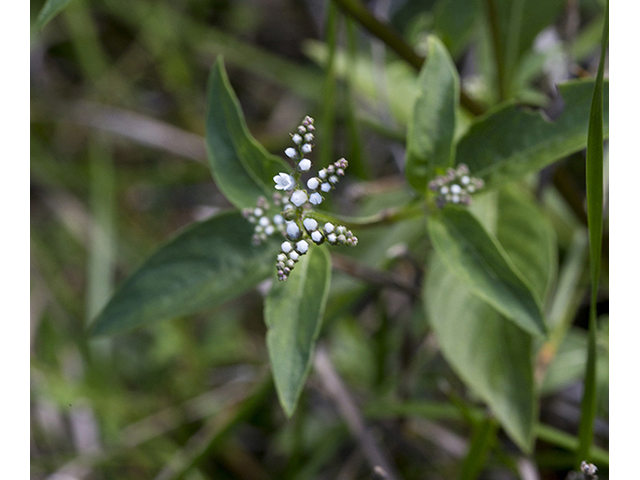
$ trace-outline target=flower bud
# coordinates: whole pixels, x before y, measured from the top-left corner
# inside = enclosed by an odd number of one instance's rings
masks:
[[[305,218],[303,222],[303,224],[306,230],[310,232],[316,230],[318,226],[318,223],[315,219],[311,218]]]
[[[318,205],[322,203],[323,199],[321,195],[318,193],[316,192],[311,194],[309,199],[310,203],[314,205]]]
[[[299,170],[305,172],[309,170],[311,168],[312,164],[310,160],[308,159],[303,159],[299,162],[298,166]]]
[[[303,205],[308,199],[306,192],[303,190],[297,190],[292,193],[291,198],[291,202],[297,207],[299,207]]]

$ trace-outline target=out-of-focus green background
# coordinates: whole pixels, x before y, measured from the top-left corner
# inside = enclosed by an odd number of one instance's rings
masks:
[[[320,132],[319,157],[325,159],[349,155],[353,177],[338,206],[347,213],[365,191],[385,194],[360,206],[374,212],[405,197],[400,167],[409,101],[402,101],[410,69],[354,25],[339,17],[337,34],[327,20],[328,4],[319,0],[72,0],[68,7],[41,30],[31,29],[31,479],[347,479],[372,478],[363,454],[319,380],[312,375],[295,417],[287,422],[279,406],[269,376],[260,291],[253,291],[216,309],[104,339],[90,340],[84,331],[117,287],[156,247],[182,227],[230,206],[210,177],[203,140],[206,84],[210,66],[222,54],[252,134],[270,151],[278,154],[289,144],[289,134],[306,114],[313,114],[328,133]],[[362,290],[351,298],[332,296],[327,317],[332,333],[330,352],[341,375],[358,398],[374,401],[391,390],[437,396],[460,387],[425,333],[424,321],[405,297]],[[462,72],[465,88],[488,107],[504,94],[485,73],[486,38],[475,2],[459,0],[373,2],[368,6],[419,50],[427,32],[441,36]],[[509,94],[533,105],[545,99],[554,81],[593,74],[597,66],[604,2],[567,0],[560,5],[527,57]],[[450,420],[445,411],[442,421],[406,421],[399,417],[378,422],[377,436],[408,478],[453,478],[465,452],[470,429]],[[553,181],[564,184],[566,210],[579,212],[583,191],[582,159],[567,159]],[[571,384],[542,411],[551,423],[572,429],[577,421],[576,383]],[[543,444],[536,459],[546,479],[563,478],[571,467],[571,457]],[[321,66],[330,53],[323,43],[334,34],[343,48],[351,35],[359,49],[328,73]],[[389,60],[387,98],[374,98],[376,76],[360,75],[353,58],[367,58],[374,70]],[[488,478],[518,478],[517,459],[494,457]],[[401,245],[415,230],[396,230],[388,245]],[[595,432],[602,447],[608,440],[608,425],[597,423]],[[31,1],[32,26],[44,2]],[[403,331],[394,331],[391,318],[403,325]],[[560,247],[570,244],[559,229]],[[352,88],[336,80],[352,78]]]

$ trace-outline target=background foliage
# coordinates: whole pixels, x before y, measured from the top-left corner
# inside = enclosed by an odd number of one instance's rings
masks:
[[[32,1],[31,84],[32,259],[31,430],[32,478],[347,479],[372,478],[374,465],[382,465],[389,478],[564,478],[575,468],[587,347],[596,366],[587,388],[595,415],[594,440],[587,457],[599,467],[600,478],[608,477],[608,283],[605,149],[605,207],[601,283],[590,298],[584,151],[590,134],[590,223],[599,206],[593,195],[602,136],[592,132],[601,116],[608,137],[608,81],[598,84],[604,103],[600,116],[592,107],[606,5],[599,0],[492,1],[454,0],[372,2],[364,8],[358,2],[110,0]],[[361,241],[356,249],[312,252],[295,276],[265,297],[278,243],[250,247],[251,228],[233,208],[253,205],[257,196],[271,190],[270,176],[289,167],[279,157],[304,114],[315,116],[319,143],[313,159],[323,166],[344,155],[350,160],[349,174],[326,208],[348,220]],[[434,172],[463,162],[487,184],[470,209],[446,208],[426,219],[420,203]],[[588,449],[589,418],[579,438]]]

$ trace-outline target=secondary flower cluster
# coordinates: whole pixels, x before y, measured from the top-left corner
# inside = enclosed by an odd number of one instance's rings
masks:
[[[292,134],[292,140],[295,146],[285,149],[285,155],[295,162],[296,167],[293,175],[281,172],[273,178],[276,191],[273,196],[274,205],[281,208],[280,212],[273,215],[267,213],[270,207],[265,198],[260,198],[256,207],[243,210],[243,214],[250,222],[255,224],[253,240],[254,244],[258,244],[276,232],[283,234],[286,239],[281,245],[281,251],[276,258],[276,267],[279,280],[286,280],[301,256],[307,253],[311,242],[319,245],[325,242],[334,245],[342,245],[355,246],[359,240],[344,226],[327,222],[321,227],[311,212],[313,206],[321,204],[324,198],[321,194],[330,192],[336,185],[348,166],[348,162],[343,158],[323,169],[306,181],[306,190],[302,186],[301,176],[312,168],[312,162],[304,156],[313,150],[314,131],[313,118],[307,116],[298,127],[296,133]]]
[[[469,176],[469,170],[466,164],[461,164],[455,169],[450,168],[445,175],[438,176],[428,184],[429,189],[438,193],[436,200],[436,204],[440,209],[449,203],[471,205],[471,194],[484,187],[484,180]]]

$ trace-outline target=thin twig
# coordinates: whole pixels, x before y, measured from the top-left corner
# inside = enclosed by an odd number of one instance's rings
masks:
[[[381,477],[390,480],[401,480],[397,470],[378,446],[375,440],[366,427],[362,415],[341,379],[335,370],[324,347],[320,346],[317,350],[314,359],[314,366],[326,393],[335,401],[339,411],[352,434],[358,441],[367,461],[373,470]]]
[[[204,162],[207,157],[204,138],[196,134],[188,132],[164,122],[127,110],[103,104],[84,101],[80,101],[71,107],[67,119],[74,123],[91,127],[126,137],[139,143],[163,150],[199,162]]]
[[[413,48],[409,45],[396,33],[383,23],[378,20],[362,3],[357,0],[333,0],[342,11],[350,16],[374,36],[379,39],[406,61],[419,72],[426,59],[417,54]],[[471,98],[465,92],[461,90],[461,104],[470,112],[475,115],[480,115],[484,113],[486,109]]]
[[[343,255],[337,254],[332,254],[332,264],[335,269],[344,272],[351,276],[362,280],[370,284],[382,287],[392,288],[408,294],[413,298],[419,298],[421,294],[420,289],[416,286],[386,272],[372,268],[364,264]]]

